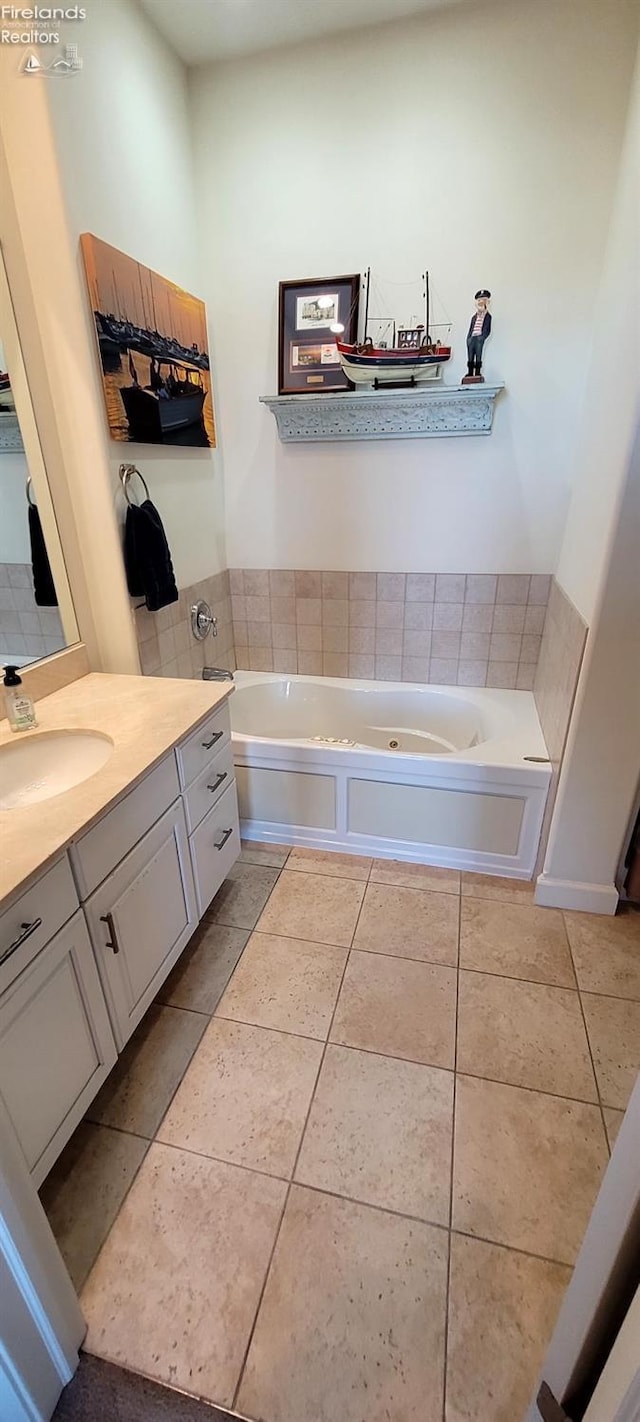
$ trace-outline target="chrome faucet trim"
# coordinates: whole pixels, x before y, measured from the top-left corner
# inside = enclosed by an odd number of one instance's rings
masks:
[[[206,681],[234,681],[234,673],[230,670],[221,668],[204,666],[202,674],[202,679]]]

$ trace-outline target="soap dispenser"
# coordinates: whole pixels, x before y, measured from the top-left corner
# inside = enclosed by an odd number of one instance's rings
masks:
[[[3,683],[7,716],[12,731],[17,732],[31,729],[37,725],[35,709],[33,701],[24,689],[22,681],[15,666],[8,665],[4,668],[5,674]]]

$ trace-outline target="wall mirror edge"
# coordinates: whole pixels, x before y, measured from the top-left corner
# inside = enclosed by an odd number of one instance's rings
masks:
[[[23,662],[26,669],[72,650],[81,640],[54,506],[46,469],[29,379],[25,364],[3,250],[0,241],[0,330],[10,377],[17,421],[21,435],[27,473],[30,481],[30,498],[38,509],[56,592],[65,645],[56,651],[46,651]],[[25,510],[27,494],[25,478]]]

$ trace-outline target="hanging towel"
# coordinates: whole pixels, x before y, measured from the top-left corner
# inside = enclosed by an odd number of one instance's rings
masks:
[[[130,504],[127,509],[125,526],[124,555],[128,590],[132,597],[144,596],[148,611],[156,611],[178,600],[178,591],[175,579],[171,556],[160,515],[152,502],[148,498],[140,505]]]
[[[30,540],[35,602],[37,606],[48,607],[58,607],[58,601],[51,571],[48,554],[43,534],[39,512],[35,505],[29,504],[28,511],[28,520]]]

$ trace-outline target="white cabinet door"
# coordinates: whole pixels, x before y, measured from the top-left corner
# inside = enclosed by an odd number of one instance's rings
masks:
[[[83,915],[80,910],[0,997],[0,1096],[36,1185],[40,1184],[114,1064],[117,1053]]]
[[[194,931],[198,921],[183,806],[179,800],[143,838],[99,889],[89,898],[84,907],[118,1047],[122,1048]]]

